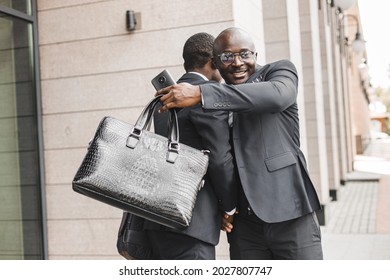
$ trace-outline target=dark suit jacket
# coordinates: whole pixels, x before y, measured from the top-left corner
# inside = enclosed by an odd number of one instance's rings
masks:
[[[255,72],[245,84],[235,86],[219,84],[210,84],[200,85],[205,109],[234,111],[233,132],[234,152],[243,189],[251,208],[259,218],[267,222],[278,222],[293,219],[314,211],[320,209],[320,204],[314,187],[309,177],[304,156],[300,149],[299,134],[299,123],[297,103],[297,90],[298,80],[296,68],[290,61],[282,60],[263,66],[258,66]]]
[[[229,136],[228,113],[222,111],[208,112],[204,112],[200,105],[182,109],[178,112],[179,128],[179,142],[201,150],[205,149],[210,151],[209,158],[209,165],[205,180],[205,184],[198,194],[192,219],[189,227],[180,232],[211,244],[215,245],[219,242],[220,228],[221,210],[229,211],[236,207],[237,199],[237,195],[236,188],[239,181],[238,176],[234,169],[234,163],[229,140]],[[168,130],[167,123],[168,117],[168,113],[154,113],[154,120],[155,132],[160,135],[167,136]],[[186,73],[179,79],[178,83],[185,82],[196,85],[208,82],[200,76],[194,73]],[[153,229],[149,221],[146,228]]]

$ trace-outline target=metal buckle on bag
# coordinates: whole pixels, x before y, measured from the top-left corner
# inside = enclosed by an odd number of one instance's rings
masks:
[[[166,160],[171,163],[174,163],[176,160],[177,159],[180,148],[180,144],[177,142],[169,142],[168,145],[168,149],[167,158]]]
[[[205,181],[206,180],[202,179],[199,185],[198,190],[199,191],[204,187]]]
[[[180,144],[177,142],[169,142],[168,146],[168,150],[171,151],[176,152],[178,153],[180,148]]]
[[[138,140],[142,134],[142,129],[140,129],[136,127],[134,127],[130,135],[131,135],[137,138]]]
[[[137,128],[135,127],[134,126],[128,138],[127,139],[126,146],[130,148],[135,148],[135,147],[139,140],[142,134],[142,129]]]

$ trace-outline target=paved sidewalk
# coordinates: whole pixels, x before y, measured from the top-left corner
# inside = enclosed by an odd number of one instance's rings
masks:
[[[322,226],[322,233],[324,257],[327,260],[390,260],[390,139],[376,140],[372,142],[363,155],[356,156],[354,163],[354,172],[348,175],[348,180],[345,186],[342,186],[338,194],[338,200],[327,205],[328,209],[329,218],[325,226]],[[224,233],[222,233],[220,243],[217,247],[217,259],[224,260],[229,259],[227,241]]]
[[[355,171],[348,176],[348,180],[345,186],[341,187],[338,201],[331,202],[330,209],[330,221],[322,228],[323,238],[323,242],[324,258],[330,260],[390,260],[390,139],[384,140],[376,140],[372,142],[363,155],[356,156],[354,163],[354,167]]]

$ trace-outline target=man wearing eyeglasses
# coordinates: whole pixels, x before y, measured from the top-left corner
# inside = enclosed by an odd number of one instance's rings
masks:
[[[320,204],[314,187],[309,177],[304,156],[299,147],[299,123],[297,103],[297,92],[298,78],[295,66],[288,60],[278,61],[261,66],[256,63],[257,56],[254,43],[248,33],[238,28],[228,28],[219,34],[214,43],[213,52],[215,64],[227,84],[208,84],[197,86],[186,84],[177,85],[161,90],[156,94],[167,94],[160,99],[164,104],[161,111],[177,107],[186,107],[201,103],[205,110],[226,110],[234,112],[232,134],[233,147],[242,187],[239,196],[239,205],[238,214],[232,216],[224,215],[223,229],[227,232],[230,245],[230,258],[235,259],[323,259],[320,229],[315,211],[320,209]]]

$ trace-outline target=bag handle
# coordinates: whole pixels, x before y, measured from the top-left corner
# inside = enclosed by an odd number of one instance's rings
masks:
[[[143,131],[150,125],[156,106],[160,100],[161,95],[158,95],[151,100],[142,111],[135,124],[127,139],[126,144],[127,147],[134,149],[139,141]],[[179,129],[178,122],[177,113],[175,109],[169,109],[168,130],[168,146],[167,161],[173,163],[174,163],[178,155],[180,149],[179,140]]]

